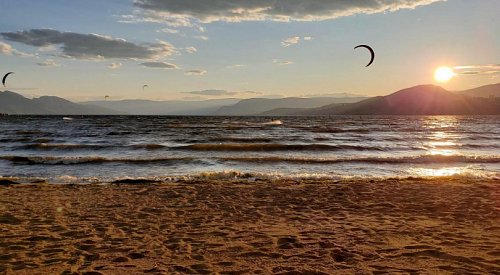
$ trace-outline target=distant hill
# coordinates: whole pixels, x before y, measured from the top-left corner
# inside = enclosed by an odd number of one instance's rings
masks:
[[[137,100],[103,101],[96,101],[82,102],[80,103],[87,106],[92,105],[112,109],[124,114],[139,115],[209,115],[213,113],[223,106],[237,103],[241,99],[228,98],[230,99],[219,99],[196,101],[179,101],[181,100],[165,101]]]
[[[290,97],[288,98],[271,99],[267,98],[258,98],[244,99],[233,105],[222,107],[212,114],[215,115],[234,116],[255,115],[261,115],[268,111],[285,108],[287,109],[302,108],[313,108],[322,106],[327,104],[338,103],[351,103],[360,101],[367,98],[365,97],[347,97],[343,98],[327,97],[314,97],[308,98]]]
[[[496,83],[498,84],[493,84],[471,89],[458,92],[457,93],[474,97],[482,97],[486,98],[495,97],[500,97],[500,83]]]
[[[420,85],[393,93],[387,96],[380,96],[371,98],[352,104],[333,104],[294,113],[292,115],[462,115],[485,114],[500,114],[500,97],[494,100],[483,98],[475,98],[450,92],[438,86],[432,85]]]
[[[56,115],[95,115],[116,114],[115,111],[108,109],[90,105],[86,106],[74,103],[58,97],[50,96],[43,96],[38,98],[30,99],[16,93],[8,91],[0,92],[0,113],[13,114]]]

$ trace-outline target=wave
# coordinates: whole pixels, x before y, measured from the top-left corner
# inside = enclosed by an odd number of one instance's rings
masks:
[[[266,122],[262,123],[262,125],[281,125],[284,123],[280,120],[272,120],[274,121]]]
[[[393,157],[370,157],[348,158],[324,159],[277,157],[225,157],[220,159],[224,161],[246,162],[251,163],[288,163],[311,164],[324,164],[347,163],[357,163],[380,164],[421,164],[444,163],[500,163],[500,156],[475,156],[453,155],[449,156],[441,155],[419,155],[421,156]]]
[[[327,158],[323,159],[319,158],[281,157],[277,156],[263,157],[226,157],[208,158],[212,160],[226,162],[239,162],[260,164],[267,163],[284,163],[307,164],[325,164],[348,163],[385,164],[410,164],[469,163],[473,164],[488,163],[500,163],[500,156],[476,156],[454,155],[450,156],[440,155],[422,155],[418,156],[394,157],[363,157],[341,158]],[[169,157],[147,158],[108,158],[95,156],[87,157],[71,157],[49,156],[1,156],[0,160],[8,161],[18,165],[68,165],[91,164],[118,163],[135,165],[158,164],[207,164],[207,160],[190,157]]]
[[[95,149],[93,150],[100,149],[111,148],[115,146],[104,145],[90,144],[61,144],[39,143],[32,143],[34,144],[29,144],[20,146],[21,149],[28,149],[49,150],[66,150],[87,149]]]
[[[125,184],[153,184],[173,182],[180,182],[189,183],[190,181],[198,183],[202,182],[206,183],[212,181],[218,184],[233,181],[253,183],[263,181],[270,181],[274,182],[282,180],[304,181],[310,184],[336,184],[342,181],[346,183],[351,182],[357,182],[370,183],[375,181],[394,180],[409,180],[411,181],[445,179],[452,181],[457,180],[467,180],[468,184],[472,180],[479,180],[490,179],[500,180],[500,173],[491,172],[483,173],[467,173],[441,176],[407,175],[382,175],[376,176],[368,175],[336,175],[321,173],[268,173],[246,172],[235,170],[229,170],[227,171],[209,171],[198,173],[180,175],[162,176],[122,176],[100,177],[80,177],[69,175],[63,175],[52,177],[4,177],[0,176],[0,179],[5,179],[16,182],[23,183],[39,183],[44,182],[54,184],[100,184],[104,183]]]
[[[295,127],[291,127],[297,129],[311,132],[316,133],[369,133],[375,130],[370,129],[356,128],[346,128],[326,127],[310,127],[299,126]]]
[[[145,149],[150,150],[166,148],[167,146],[159,144],[138,144],[130,146],[137,149]]]
[[[207,139],[212,142],[226,142],[245,143],[254,143],[259,142],[264,143],[268,143],[273,141],[274,140],[270,138],[254,137],[216,137],[212,138]]]
[[[379,147],[372,147],[357,145],[338,145],[316,144],[245,144],[237,143],[215,144],[206,144],[202,143],[200,144],[196,144],[174,147],[176,149],[198,151],[333,151],[338,150],[377,151],[385,151],[386,149]]]
[[[66,157],[44,156],[1,156],[0,160],[10,161],[15,164],[30,165],[69,165],[92,164],[117,163],[130,164],[152,164],[156,163],[165,164],[181,164],[201,162],[203,161],[188,157],[176,158],[152,158],[148,159],[132,158],[115,158],[93,157]]]
[[[78,149],[87,150],[99,150],[120,148],[121,149],[141,149],[152,150],[166,148],[167,146],[159,144],[145,144],[123,145],[117,145],[95,144],[62,144],[40,143],[34,143],[32,144],[22,145],[16,148],[32,150],[63,150],[61,151],[70,150],[80,150]]]

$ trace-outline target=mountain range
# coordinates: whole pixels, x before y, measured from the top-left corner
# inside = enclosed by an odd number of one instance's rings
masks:
[[[291,97],[289,98],[270,99],[264,98],[254,98],[242,100],[231,106],[224,106],[218,109],[213,115],[226,116],[237,116],[254,115],[280,108],[315,108],[323,106],[327,104],[352,103],[360,101],[368,97],[317,97],[307,98]]]
[[[487,98],[483,97],[474,97],[448,91],[438,86],[432,85],[421,85],[410,88],[401,90],[387,96],[378,96],[350,104],[332,104],[316,108],[303,110],[303,108],[294,112],[290,110],[287,115],[300,115],[304,116],[327,115],[487,115],[500,114],[500,97]],[[277,109],[276,115],[283,113],[283,110]],[[273,115],[273,111],[268,111],[265,115]],[[495,89],[500,90],[500,84],[497,84]],[[474,94],[472,89],[468,92]]]
[[[46,96],[30,99],[16,93],[8,91],[0,92],[0,113],[10,114],[59,115],[219,115],[223,116],[252,115],[280,116],[339,115],[460,115],[483,114],[500,114],[500,83],[467,90],[451,92],[434,85],[421,85],[401,90],[386,96],[380,96],[368,98],[359,96],[351,97],[316,97],[302,98],[298,97],[282,98],[265,98],[239,99],[233,98],[192,101],[183,101],[179,100],[169,101],[133,100],[109,101],[94,101],[75,103],[58,97]]]
[[[114,110],[120,114],[141,115],[211,115],[223,106],[235,104],[240,101],[240,99],[230,98],[218,99],[194,101],[184,101],[180,100],[164,101],[138,100],[103,101],[95,101],[81,102],[80,104],[87,106],[97,106]]]
[[[9,114],[22,114],[45,115],[108,115],[119,114],[115,111],[110,109],[96,106],[77,104],[59,97],[49,96],[43,96],[38,98],[30,99],[16,93],[8,91],[0,92],[0,113]]]

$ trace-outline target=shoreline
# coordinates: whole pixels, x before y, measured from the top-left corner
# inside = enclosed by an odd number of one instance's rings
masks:
[[[500,181],[495,179],[474,179],[451,177],[429,179],[303,180],[282,179],[250,181],[246,180],[196,179],[175,182],[136,184],[22,184],[0,187],[1,224],[0,245],[0,271],[9,274],[30,274],[35,273],[62,274],[137,274],[208,273],[231,274],[377,274],[386,272],[429,273],[494,273],[500,268]]]
[[[500,181],[500,173],[496,172],[483,172],[482,174],[460,173],[448,175],[398,175],[374,176],[354,175],[350,176],[340,175],[306,174],[288,175],[245,172],[227,170],[229,171],[210,171],[191,174],[163,176],[130,177],[126,176],[104,178],[94,177],[81,178],[73,176],[67,175],[54,178],[50,178],[35,176],[26,177],[14,176],[0,176],[0,186],[21,185],[38,185],[42,184],[55,185],[91,185],[128,184],[155,184],[198,183],[202,182],[211,183],[219,182],[232,183],[236,182],[249,184],[266,182],[269,183],[291,182],[314,183],[380,182],[385,181],[417,181],[421,182],[444,181],[446,182],[455,181],[461,182],[466,181],[478,182],[485,181]]]

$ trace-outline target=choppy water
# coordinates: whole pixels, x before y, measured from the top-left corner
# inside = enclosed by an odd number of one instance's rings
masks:
[[[34,178],[46,179],[52,182],[91,181],[110,181],[120,178],[158,178],[202,174],[207,175],[233,176],[233,174],[219,172],[234,171],[253,175],[277,177],[390,177],[462,175],[467,176],[496,177],[500,176],[500,116],[476,116],[419,117],[397,116],[380,117],[360,116],[312,117],[284,117],[279,119],[266,117],[198,117],[124,116],[77,116],[69,118],[58,116],[9,116],[0,118],[0,176],[29,179]]]

